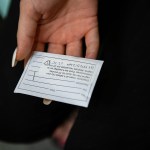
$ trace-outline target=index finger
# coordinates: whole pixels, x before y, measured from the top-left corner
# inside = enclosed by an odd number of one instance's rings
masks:
[[[92,29],[85,35],[86,50],[86,56],[85,56],[86,58],[95,59],[97,58],[98,53],[100,45],[100,39],[99,34],[98,27],[96,27]]]
[[[22,0],[20,3],[20,12],[18,28],[17,37],[17,54],[16,59],[18,60],[22,60],[27,57],[30,53],[32,49],[33,46],[36,33],[38,20],[40,19],[40,15],[35,10],[31,0]]]

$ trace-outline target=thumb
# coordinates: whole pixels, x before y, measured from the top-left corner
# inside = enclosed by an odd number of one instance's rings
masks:
[[[28,56],[31,52],[33,46],[36,33],[38,21],[40,18],[40,14],[38,14],[34,8],[34,7],[31,0],[21,0],[20,5],[20,12],[18,28],[17,35],[17,49],[16,60],[22,60]]]

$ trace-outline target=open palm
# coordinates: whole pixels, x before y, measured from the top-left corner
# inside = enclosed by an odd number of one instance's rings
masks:
[[[62,54],[77,56],[82,56],[82,41],[85,37],[86,49],[86,57],[91,58],[96,58],[99,46],[98,24],[97,19],[97,0],[43,0],[45,1],[37,0],[22,0],[20,6],[20,15],[18,32],[17,36],[18,40],[18,46],[17,59],[20,60],[27,58],[33,50],[38,50],[43,51],[46,43],[48,46],[48,52]]]

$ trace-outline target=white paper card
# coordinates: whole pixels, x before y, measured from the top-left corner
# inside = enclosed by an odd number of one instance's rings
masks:
[[[41,52],[34,52],[32,56],[29,60],[19,81],[14,92],[16,93],[20,93],[34,96],[52,100],[85,107],[88,107],[89,102],[98,76],[103,63],[103,61],[83,58],[69,56],[65,55],[61,55]]]

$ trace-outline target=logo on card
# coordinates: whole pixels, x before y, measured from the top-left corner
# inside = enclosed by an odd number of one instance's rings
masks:
[[[49,66],[50,66],[51,62],[52,61],[48,60],[44,63],[44,65]]]

